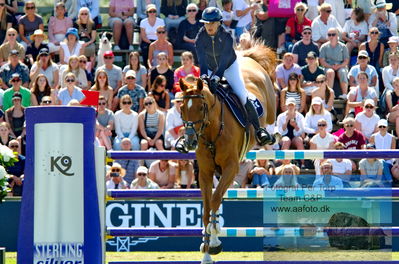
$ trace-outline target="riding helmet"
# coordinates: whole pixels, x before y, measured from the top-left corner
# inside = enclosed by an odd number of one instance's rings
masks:
[[[205,23],[218,22],[222,20],[222,14],[221,10],[215,7],[208,7],[203,11],[202,16],[202,20],[201,18],[200,22]]]

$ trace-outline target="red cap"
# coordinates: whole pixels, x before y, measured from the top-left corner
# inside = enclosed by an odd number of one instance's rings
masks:
[[[103,56],[106,57],[106,56],[110,56],[114,57],[114,53],[111,51],[106,51]]]

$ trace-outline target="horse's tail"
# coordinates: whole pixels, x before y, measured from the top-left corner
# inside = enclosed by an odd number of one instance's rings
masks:
[[[271,124],[275,122],[276,114],[276,103],[274,90],[275,76],[275,70],[277,63],[276,53],[270,48],[264,45],[262,41],[252,38],[248,41],[250,41],[250,48],[242,50],[238,50],[242,57],[249,57],[256,61],[267,73],[271,81],[271,83],[267,81],[266,93],[267,99],[267,123]]]

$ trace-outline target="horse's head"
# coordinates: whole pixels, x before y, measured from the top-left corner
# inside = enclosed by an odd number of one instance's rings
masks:
[[[181,106],[181,113],[185,130],[184,138],[185,138],[186,147],[190,150],[195,150],[197,147],[199,138],[207,125],[208,121],[208,105],[206,101],[206,95],[203,91],[203,81],[200,79],[197,80],[196,84],[189,84],[185,83],[181,78],[180,81],[180,87],[183,92],[183,103]]]

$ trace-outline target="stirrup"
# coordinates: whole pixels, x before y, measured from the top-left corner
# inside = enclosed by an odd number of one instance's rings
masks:
[[[256,137],[256,139],[259,145],[263,146],[264,145],[272,145],[276,143],[276,141],[275,137],[271,136],[264,128],[260,128],[255,131]]]

